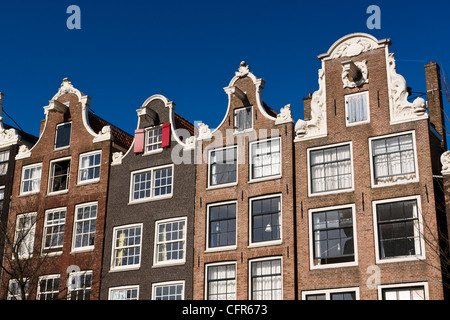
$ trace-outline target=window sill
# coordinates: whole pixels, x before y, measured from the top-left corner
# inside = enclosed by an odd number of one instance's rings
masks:
[[[40,193],[40,191],[34,191],[32,192],[28,192],[20,194],[19,197],[24,197],[34,195],[36,195]]]
[[[221,184],[219,185],[209,186],[205,189],[207,190],[211,190],[225,188],[230,187],[237,186],[238,183],[237,182],[232,182],[234,183]]]
[[[162,153],[164,149],[163,148],[159,148],[161,149],[158,149],[142,153],[142,156],[149,156],[155,154]]]
[[[82,186],[86,185],[95,184],[100,182],[100,178],[96,178],[98,179],[93,179],[85,181],[79,182],[78,182],[76,186],[79,187],[77,186]]]
[[[273,180],[279,179],[283,178],[282,177],[281,173],[280,175],[269,176],[260,178],[252,179],[248,181],[249,184]]]
[[[203,252],[206,253],[211,253],[225,251],[230,251],[238,249],[236,245],[233,246],[226,246],[220,247],[208,248]]]
[[[250,133],[254,131],[254,129],[252,128],[250,129],[245,129],[241,131],[234,130],[233,133],[233,135],[237,135]]]
[[[131,205],[143,203],[156,201],[160,200],[169,199],[173,197],[173,194],[171,194],[169,195],[160,196],[156,197],[148,198],[137,200],[133,200],[128,202],[128,205]]]
[[[361,121],[350,123],[346,122],[346,127],[353,127],[366,124],[370,124],[370,120],[363,120],[365,121]]]
[[[255,248],[271,246],[281,245],[283,243],[282,240],[275,240],[273,241],[263,241],[259,242],[251,243],[246,247],[248,248]]]
[[[344,193],[354,192],[354,187],[346,189],[341,189],[330,191],[316,192],[314,193],[308,192],[308,197],[322,196],[331,195],[337,194]]]
[[[73,249],[71,250],[70,254],[76,254],[81,253],[90,252],[94,251],[94,246],[90,246],[90,247],[81,248]]]
[[[380,259],[378,257],[376,260],[376,264],[396,263],[407,262],[422,261],[426,259],[424,255],[415,255],[411,256],[401,256],[397,257]]]
[[[60,151],[65,150],[70,148],[70,145],[66,146],[57,148],[55,146],[54,151]]]
[[[53,196],[61,195],[69,193],[69,192],[68,188],[67,190],[58,191],[56,192],[52,192],[47,194],[48,197]]]
[[[136,271],[140,269],[140,265],[138,266],[122,267],[115,267],[114,269],[110,269],[109,272],[112,273],[126,271]]]
[[[413,178],[409,173],[409,175],[405,175],[392,177],[393,180],[395,178],[396,181],[374,181],[380,179],[372,179],[372,188],[388,187],[390,186],[403,185],[413,183],[417,183],[419,182],[419,178],[417,174],[416,175],[415,173]]]
[[[356,267],[358,266],[358,262],[356,261],[353,262],[337,263],[332,264],[316,265],[311,264],[310,266],[310,270],[315,270],[332,269],[350,267]]]
[[[181,261],[177,261],[162,263],[157,263],[152,266],[152,268],[161,268],[165,267],[178,266],[183,265],[185,264],[185,260],[179,260]]]

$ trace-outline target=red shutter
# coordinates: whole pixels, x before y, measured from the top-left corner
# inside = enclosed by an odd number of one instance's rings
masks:
[[[164,149],[164,147],[168,147],[170,142],[170,123],[164,123],[162,127],[162,145],[161,145]]]
[[[144,152],[144,146],[145,134],[145,130],[143,129],[142,129],[135,130],[134,153],[140,153]]]

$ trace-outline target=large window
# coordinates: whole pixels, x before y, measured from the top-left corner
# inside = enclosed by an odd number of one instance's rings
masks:
[[[66,217],[66,208],[60,208],[56,209],[48,210],[46,212],[44,226],[44,243],[43,252],[47,253],[61,251],[63,246],[64,236]]]
[[[234,248],[236,244],[236,202],[217,204],[208,206],[208,239],[207,248],[211,249],[215,248],[222,249]]]
[[[207,265],[206,286],[206,300],[236,300],[236,263],[232,263],[228,263]]]
[[[209,186],[215,186],[233,184],[237,183],[237,147],[235,146],[219,149],[211,150],[209,156]]]
[[[8,167],[8,165],[10,153],[9,149],[4,151],[0,151],[0,175],[4,175],[7,173]]]
[[[149,128],[145,129],[145,153],[150,153],[153,151],[162,150],[162,126],[158,126],[158,127]]]
[[[181,219],[172,219],[160,221],[156,223],[155,260],[155,265],[163,264],[184,263],[185,259],[186,241],[186,217]]]
[[[250,261],[251,283],[251,300],[283,300],[282,280],[282,265],[281,258],[272,258],[270,259],[257,259]]]
[[[70,158],[66,158],[64,159],[59,159],[51,162],[50,165],[49,191],[49,193],[55,193],[66,192],[69,187],[70,163]]]
[[[152,285],[153,289],[153,300],[184,300],[184,281],[179,281],[181,282],[173,281],[175,282],[157,283]]]
[[[359,288],[345,288],[341,289],[334,289],[324,290],[310,291],[306,291],[302,293],[302,299],[305,300],[359,300]]]
[[[82,271],[80,272],[74,272],[69,275],[68,288],[68,300],[90,300],[91,289],[92,283],[92,271]]]
[[[21,189],[21,194],[23,194],[39,192],[40,188],[41,177],[42,169],[42,164],[32,164],[34,165],[24,166],[22,170]]]
[[[379,291],[379,298],[382,300],[428,300],[428,288],[427,283],[413,283],[415,284],[392,285],[388,285],[380,286]]]
[[[351,144],[345,144],[332,147],[322,148],[320,149],[316,148],[309,150],[310,164],[310,190],[311,194],[330,192],[338,192],[341,190],[352,190],[353,186],[351,150]]]
[[[8,291],[7,300],[22,300],[22,294],[21,287],[16,279],[10,279],[8,285]],[[25,280],[25,298],[28,299],[28,298],[30,283],[29,279],[23,279],[24,282]]]
[[[416,181],[417,177],[416,172],[414,137],[413,133],[406,134],[396,135],[382,138],[377,138],[371,139],[372,164],[373,168],[373,179],[375,185],[389,183],[405,181]]]
[[[110,288],[109,291],[109,300],[138,300],[139,296],[139,286],[126,286],[124,287]]]
[[[97,207],[97,203],[89,203],[87,204],[77,205],[75,209],[75,215],[73,241],[73,250],[75,251],[88,250],[94,248],[95,234],[96,229]]]
[[[312,227],[311,232],[311,248],[312,256],[311,267],[319,267],[339,265],[352,263],[358,261],[355,257],[355,247],[353,214],[354,206],[336,207],[310,210],[310,219]]]
[[[173,165],[161,167],[142,170],[132,173],[131,184],[130,202],[137,202],[161,198],[171,197],[173,190]]]
[[[244,131],[252,129],[252,107],[250,106],[251,107],[247,107],[236,109],[234,111],[234,127],[236,132],[244,132]]]
[[[112,269],[122,269],[138,267],[140,266],[141,255],[142,231],[142,225],[132,225],[128,226],[118,227],[114,228],[113,250],[112,255]]]
[[[24,259],[29,258],[33,255],[35,235],[36,219],[36,213],[27,213],[18,215],[16,220],[15,235],[15,245],[19,259]]]
[[[78,177],[78,183],[85,183],[94,182],[98,181],[100,177],[101,157],[101,151],[96,151],[94,152],[80,155],[80,159]]]
[[[346,112],[346,122],[348,126],[365,123],[369,122],[369,100],[368,91],[347,95],[345,96]]]
[[[55,148],[56,149],[67,147],[70,145],[71,129],[71,122],[61,124],[57,125],[56,129]]]
[[[4,186],[0,186],[0,217],[2,216],[4,204],[5,188]]]
[[[281,240],[281,196],[266,196],[253,199],[250,200],[251,206],[251,244],[260,244],[279,243]]]
[[[60,291],[59,290],[60,279],[60,275],[52,275],[50,276],[44,276],[39,278],[39,285],[37,295],[37,300],[56,300]]]
[[[270,139],[261,141],[253,142],[250,144],[251,174],[251,179],[257,179],[271,177],[276,177],[281,175],[281,154],[280,149],[281,139],[278,137]]]
[[[374,219],[376,218],[377,257],[380,261],[388,261],[392,259],[403,259],[423,257],[423,245],[421,220],[419,206],[420,197],[410,197],[393,200],[386,200],[374,202]]]

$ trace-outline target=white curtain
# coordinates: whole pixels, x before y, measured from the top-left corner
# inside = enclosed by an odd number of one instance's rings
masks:
[[[362,94],[361,95],[357,95],[353,96],[347,98],[348,108],[348,122],[350,123],[367,120],[367,110],[366,95]]]

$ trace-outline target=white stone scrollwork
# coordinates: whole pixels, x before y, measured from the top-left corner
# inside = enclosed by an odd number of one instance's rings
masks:
[[[13,128],[8,129],[4,129],[2,125],[1,124],[0,131],[0,148],[12,145],[18,143],[20,139],[20,136],[17,130]]]
[[[442,169],[441,171],[442,175],[449,175],[450,173],[450,151],[446,151],[441,155],[440,160],[442,165]]]
[[[280,113],[279,114],[278,113],[275,121],[275,125],[279,125],[280,124],[294,122],[292,116],[291,110],[290,108],[290,104],[288,104],[286,105],[280,109]]]
[[[405,78],[396,72],[396,64],[393,52],[389,53],[387,57],[387,63],[388,83],[389,93],[390,115],[391,124],[424,119],[428,119],[428,115],[426,112],[426,104],[425,100],[419,97],[412,104],[407,100],[408,94]]]
[[[363,60],[364,61],[354,62],[354,64],[359,70],[360,74],[360,78],[355,81],[354,80],[353,78],[349,76],[349,72],[343,64],[343,69],[342,74],[343,88],[353,88],[362,86],[364,84],[369,82],[368,78],[368,74],[367,61]]]
[[[198,126],[199,130],[198,131],[198,135],[197,140],[207,140],[212,138],[212,135],[211,130],[208,125],[207,125],[203,123],[199,123]]]
[[[250,71],[249,69],[249,65],[247,65],[245,61],[242,61],[240,64],[239,68],[237,72],[235,72],[235,75],[239,77],[244,77],[248,75]]]
[[[93,140],[94,144],[96,142],[104,141],[113,139],[112,138],[111,126],[104,126],[101,130],[96,136]]]
[[[15,158],[16,160],[23,159],[31,157],[31,150],[25,145],[21,145],[19,148],[18,152]]]
[[[120,165],[122,164],[123,152],[114,152],[112,155],[112,160],[111,164],[112,166],[116,165]]]
[[[319,89],[313,93],[311,103],[311,119],[306,121],[301,119],[296,122],[295,128],[296,136],[294,142],[316,138],[323,137],[327,135],[326,113],[326,105],[325,84],[324,69],[319,69],[319,79],[318,81],[319,85]]]
[[[351,38],[344,42],[339,45],[334,51],[331,57],[333,59],[344,57],[349,57],[356,56],[364,52],[372,50],[378,48],[378,44],[372,40],[366,38],[357,37]]]

